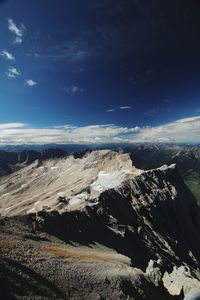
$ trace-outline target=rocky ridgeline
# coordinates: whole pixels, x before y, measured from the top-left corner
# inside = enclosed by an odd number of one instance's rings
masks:
[[[65,183],[63,179],[69,174],[86,178],[74,195],[70,195],[72,204],[68,203],[56,204],[52,202],[52,207],[46,211],[40,211],[39,215],[44,220],[43,231],[47,233],[49,237],[54,237],[68,244],[75,243],[79,245],[102,245],[117,252],[131,260],[130,266],[117,273],[106,273],[106,280],[110,283],[110,287],[99,279],[102,287],[102,292],[97,288],[96,283],[92,282],[87,278],[83,280],[85,285],[92,285],[93,293],[97,293],[101,298],[105,295],[103,290],[106,286],[107,292],[115,295],[114,299],[182,299],[200,291],[199,270],[200,254],[199,250],[200,238],[200,212],[195,200],[176,171],[175,165],[167,166],[147,171],[138,170],[132,167],[130,158],[125,154],[105,150],[92,152],[81,159],[74,160],[69,163],[65,161],[57,161],[55,168],[61,167],[56,172],[56,176],[62,173],[62,181],[58,178],[52,187],[52,177],[41,183],[49,186],[52,191],[53,187],[59,190],[62,182],[62,190],[65,196],[70,188],[65,188],[69,180],[68,176]],[[11,204],[15,207],[16,192],[20,195],[19,190],[14,188],[13,195],[9,185],[12,202],[8,203],[9,212]],[[36,164],[28,169],[32,177],[42,166]],[[35,215],[30,213],[20,217],[28,223],[29,217]],[[94,294],[83,292],[81,297],[87,294],[88,299],[95,299]],[[70,290],[71,298],[78,299],[78,293]],[[34,182],[36,188],[41,189],[38,181],[42,181],[40,177]],[[76,165],[77,173],[75,173],[75,169],[68,171],[71,165]],[[16,211],[12,210],[11,215],[15,215],[14,219],[18,218]],[[17,183],[22,173],[18,173],[15,178]],[[78,185],[75,179],[72,183],[74,189]],[[90,195],[82,192],[89,187]],[[115,289],[116,279],[119,284]],[[1,185],[5,185],[5,181],[1,181]],[[52,171],[52,163],[49,167]],[[75,202],[75,208],[71,208]],[[98,268],[95,275],[98,276]],[[109,295],[107,299],[113,299]],[[34,201],[39,201],[37,197]],[[23,202],[24,207],[27,202]]]

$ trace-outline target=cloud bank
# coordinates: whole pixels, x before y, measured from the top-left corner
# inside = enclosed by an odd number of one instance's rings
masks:
[[[175,121],[159,126],[153,127],[141,128],[139,133],[137,135],[137,141],[142,142],[169,142],[192,143],[200,143],[200,116],[196,116],[194,117],[186,118]]]
[[[0,124],[0,144],[34,144],[57,143],[81,143],[90,144],[113,143],[155,142],[160,143],[164,142],[171,143],[169,142],[186,143],[200,143],[200,116],[196,116],[194,117],[181,119],[176,121],[159,126],[153,127],[121,127],[113,124],[97,125],[92,125],[80,127],[68,125],[62,125],[49,128],[34,128],[23,123],[14,123]]]

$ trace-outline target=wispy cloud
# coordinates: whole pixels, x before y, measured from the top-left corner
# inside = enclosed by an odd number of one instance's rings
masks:
[[[112,112],[116,111],[116,109],[107,109],[106,112]]]
[[[85,67],[79,67],[79,65],[83,63],[88,57],[91,57],[92,53],[92,49],[89,48],[87,42],[79,38],[77,39],[67,38],[66,36],[66,38],[62,40],[57,44],[53,43],[46,48],[47,47],[42,47],[39,49],[35,49],[34,53],[38,53],[41,60],[42,59],[51,59],[52,61],[61,62],[65,61],[65,64],[76,66],[77,64],[77,69],[75,68],[77,73],[81,73],[81,72],[85,71]]]
[[[128,109],[132,109],[132,107],[130,106],[120,106],[119,109],[124,110]]]
[[[156,107],[154,108],[153,108],[145,112],[144,111],[144,115],[151,117],[156,117],[159,113],[164,112],[168,113],[170,112],[170,108],[166,108]]]
[[[49,128],[35,128],[22,123],[16,123],[0,124],[0,144],[21,144],[28,143],[32,144],[36,143],[40,144],[49,143],[83,143],[87,144],[104,143],[121,143],[148,142],[161,143],[165,142],[194,143],[200,143],[200,116],[185,118],[158,126],[152,127],[121,127],[113,124],[82,126],[83,127],[72,126],[68,124]]]
[[[73,71],[73,73],[77,74],[82,73],[86,71],[86,67],[76,66]]]
[[[13,67],[9,67],[7,72],[4,74],[10,79],[12,79],[17,77],[21,75],[21,71],[20,71]]]
[[[26,29],[26,27],[22,24],[19,25],[21,26],[17,26],[15,22],[12,20],[14,19],[8,18],[8,28],[11,32],[15,34],[15,36],[14,43],[17,44],[21,44],[23,40],[23,36]]]
[[[67,93],[68,93],[72,96],[74,96],[81,93],[82,91],[83,93],[83,88],[80,87],[75,85],[73,85],[69,87],[64,87],[64,91]]]
[[[125,110],[132,109],[132,107],[130,106],[119,106],[119,107],[108,109],[107,108],[106,112],[114,112],[118,110]]]
[[[136,85],[138,81],[139,80],[137,80],[132,77],[130,77],[129,80],[128,80],[131,85]]]
[[[31,79],[27,79],[29,80],[25,80],[25,85],[29,86],[30,87],[36,86],[37,84],[37,82]]]
[[[21,39],[23,38],[17,37],[16,37],[14,41],[14,44],[21,44],[23,40]]]
[[[4,59],[9,60],[15,60],[15,57],[9,52],[5,50],[1,50],[3,51],[0,51],[0,54]]]

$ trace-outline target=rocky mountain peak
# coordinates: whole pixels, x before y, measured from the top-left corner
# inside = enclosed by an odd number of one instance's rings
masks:
[[[36,214],[41,215],[44,220],[45,231],[50,235],[58,238],[66,242],[71,241],[102,244],[115,250],[119,253],[130,258],[132,267],[135,273],[129,276],[133,290],[136,283],[134,279],[136,275],[147,284],[152,285],[152,289],[159,293],[163,296],[155,299],[169,299],[174,295],[179,295],[183,292],[184,281],[188,283],[188,292],[193,286],[197,287],[197,273],[193,270],[198,270],[200,258],[199,250],[197,246],[200,242],[199,232],[200,228],[200,212],[195,200],[179,175],[174,164],[169,166],[165,165],[157,169],[145,170],[138,169],[133,166],[129,154],[122,153],[109,150],[100,150],[87,153],[81,158],[68,157],[44,160],[36,160],[31,164],[8,176],[0,178],[0,215],[12,218],[27,218]],[[173,271],[182,275],[182,285],[173,295],[173,290],[170,284],[170,277],[177,284]],[[188,280],[188,276],[192,277],[192,281]],[[185,265],[189,271],[185,272]],[[150,297],[143,299],[154,299]],[[141,287],[144,293],[145,288]]]

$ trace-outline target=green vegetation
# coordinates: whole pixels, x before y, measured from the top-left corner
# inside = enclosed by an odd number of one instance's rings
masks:
[[[185,182],[187,186],[193,194],[197,201],[197,203],[200,207],[200,174],[195,172],[193,172],[185,178]]]

